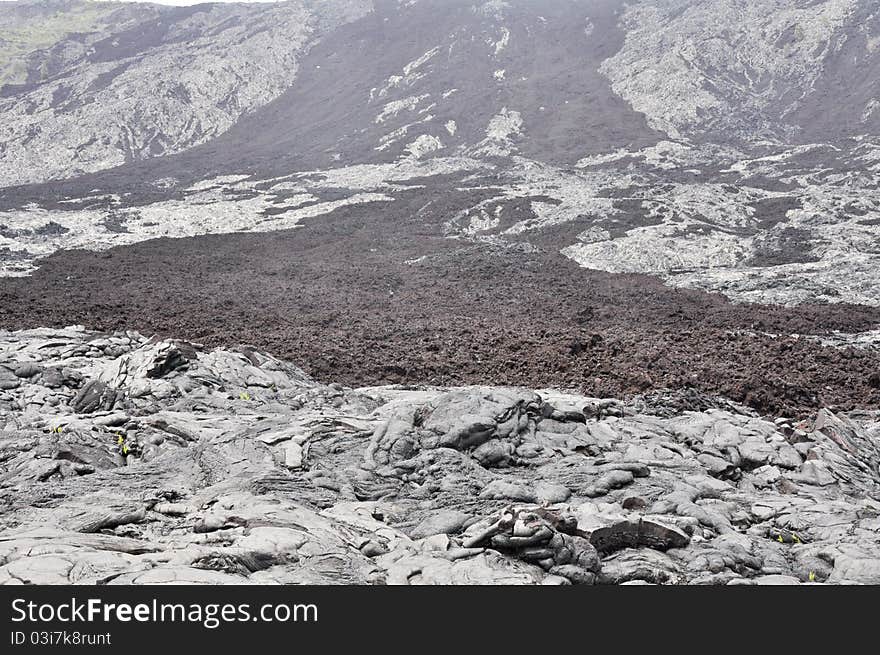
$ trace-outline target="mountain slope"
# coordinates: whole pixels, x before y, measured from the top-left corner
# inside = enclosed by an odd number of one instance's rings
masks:
[[[268,6],[215,4],[180,8],[155,5],[102,5],[90,2],[70,2],[33,5],[0,7],[0,12],[11,14],[14,21],[10,36],[2,37],[15,45],[17,35],[32,31],[50,39],[51,26],[73,16],[80,22],[68,25],[55,43],[23,53],[27,48],[45,44],[37,39],[0,59],[0,70],[19,68],[23,58],[27,69],[22,83],[4,85],[0,106],[0,185],[11,185],[72,176],[183,150],[222,134],[242,115],[272,100],[290,86],[296,76],[298,59],[318,37],[345,21],[357,18],[370,9],[368,3],[356,0],[334,3],[291,2]]]
[[[505,127],[523,155],[549,163],[572,164],[584,156],[626,148],[634,151],[667,137],[750,149],[846,139],[878,133],[878,12],[859,0],[776,0],[772,3],[680,0],[554,0],[546,2],[416,2],[344,0],[246,5],[225,4],[178,8],[153,5],[114,5],[112,11],[96,2],[54,1],[46,3],[15,3],[0,8],[12,23],[1,38],[0,70],[5,70],[1,101],[4,186],[71,176],[187,149],[208,141],[207,147],[169,168],[187,168],[197,160],[207,175],[254,167],[279,175],[296,168],[319,168],[338,162],[387,160],[409,151],[447,153],[457,148],[507,154],[510,144],[493,146],[488,125],[495,116],[515,115],[516,133]],[[135,177],[158,168],[131,169]],[[69,26],[60,29],[61,16],[69,17]]]
[[[789,304],[816,301],[880,305],[878,261],[880,134],[877,118],[878,18],[870,3],[848,0],[755,2],[670,0],[550,0],[543,2],[334,1],[256,5],[203,5],[186,8],[124,6],[98,17],[84,3],[14,5],[27,26],[51,9],[100,21],[87,32],[63,34],[55,45],[31,52],[26,83],[2,86],[0,144],[2,270],[9,274],[27,274],[36,258],[60,247],[108,247],[159,236],[285,229],[350,204],[394,201],[401,181],[452,174],[465,181],[455,214],[438,218],[451,238],[512,242],[566,223],[577,227],[557,249],[587,268],[662,276],[669,284],[722,292],[737,300]],[[473,189],[495,187],[496,193],[470,204]]]
[[[880,125],[877,98],[880,93],[878,84],[880,16],[874,3],[855,0],[738,2],[733,0],[664,0],[631,4],[622,19],[627,39],[620,51],[603,63],[602,71],[612,82],[615,92],[648,117],[650,123],[675,138],[696,136],[717,141],[805,143],[878,132]]]

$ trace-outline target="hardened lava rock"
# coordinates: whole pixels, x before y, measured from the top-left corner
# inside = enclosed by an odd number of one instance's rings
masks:
[[[819,411],[810,419],[765,419],[731,402],[689,395],[683,407],[673,394],[628,402],[550,390],[486,387],[389,386],[354,389],[317,383],[293,365],[252,348],[210,349],[194,343],[146,338],[132,331],[107,334],[73,327],[0,333],[0,584],[165,584],[318,583],[327,584],[769,584],[880,583],[880,413]]]

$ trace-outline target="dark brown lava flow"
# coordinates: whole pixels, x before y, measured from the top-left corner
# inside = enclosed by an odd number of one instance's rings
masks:
[[[441,225],[473,197],[449,193],[437,179],[429,188],[407,192],[394,202],[343,208],[289,231],[155,240],[102,253],[71,251],[54,253],[32,277],[0,279],[0,327],[8,329],[81,323],[96,329],[132,329],[216,345],[251,344],[292,360],[319,379],[353,385],[393,383],[478,384],[576,388],[593,395],[625,397],[655,389],[686,388],[721,394],[768,414],[808,415],[816,408],[877,408],[880,403],[880,353],[825,347],[795,334],[821,334],[831,330],[860,331],[880,325],[880,309],[840,305],[784,307],[731,304],[721,296],[669,288],[654,277],[613,274],[582,269],[557,252],[574,226],[529,237],[537,252],[527,252],[523,244],[501,247],[443,238]]]

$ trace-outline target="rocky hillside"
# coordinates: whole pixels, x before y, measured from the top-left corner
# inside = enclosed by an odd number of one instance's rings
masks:
[[[725,0],[661,0],[630,3],[622,19],[627,35],[622,49],[602,64],[602,70],[617,93],[648,118],[649,124],[674,138],[701,138],[719,142],[739,141],[749,145],[761,143],[812,143],[877,133],[880,122],[877,69],[880,64],[880,16],[874,3],[861,0],[768,0],[760,2]]]
[[[369,11],[369,2],[341,0],[330,3],[304,1],[265,5],[207,4],[193,7],[93,2],[86,0],[40,0],[36,2],[2,3],[0,20],[0,185],[5,186],[70,177],[148,158],[180,152],[225,132],[242,116],[280,96],[294,81],[301,56],[323,35]]]
[[[210,350],[191,343],[144,338],[133,332],[100,334],[75,327],[0,334],[0,584],[322,583],[397,584],[481,583],[504,584],[757,584],[880,583],[880,449],[878,412],[833,413],[823,409],[805,422],[764,420],[730,402],[694,393],[646,397],[627,403],[549,390],[480,387],[448,388],[400,386],[355,389],[315,383],[296,367],[254,349]]]
[[[398,202],[403,191],[451,180],[456,206],[451,215],[433,215],[428,196],[422,203],[430,221],[447,223],[447,236],[478,243],[522,244],[527,236],[566,231],[552,247],[584,267],[616,273],[642,273],[662,277],[669,285],[719,292],[738,302],[879,304],[877,167],[880,156],[877,66],[880,32],[875,4],[861,0],[700,0],[434,1],[359,0],[175,7],[46,0],[3,4],[0,57],[0,216],[0,271],[6,275],[30,274],[38,259],[61,248],[101,249],[157,237],[283,230],[352,205]]]
[[[742,2],[731,0],[600,0],[401,2],[390,0],[197,5],[190,7],[60,0],[4,3],[0,58],[7,169],[4,185],[66,177],[184,150],[236,127],[227,139],[198,153],[199,159],[221,151],[224,157],[208,162],[216,174],[255,160],[284,173],[297,163],[320,167],[438,150],[507,155],[515,144],[524,155],[546,162],[573,164],[586,155],[655,144],[665,138],[752,148],[831,142],[877,134],[880,19],[871,2],[852,0]],[[44,148],[60,136],[64,137],[50,161],[21,159],[21,149]],[[132,134],[108,132],[106,125],[126,125]],[[46,141],[33,142],[36,130]]]

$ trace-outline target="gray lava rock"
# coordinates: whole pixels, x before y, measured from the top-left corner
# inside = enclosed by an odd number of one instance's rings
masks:
[[[67,327],[0,334],[0,480],[3,504],[0,537],[0,584],[25,580],[50,584],[121,582],[495,584],[760,584],[877,582],[878,561],[880,413],[824,413],[793,447],[791,425],[763,419],[716,400],[707,409],[665,410],[659,395],[644,414],[639,405],[595,400],[571,394],[486,388],[381,387],[356,391],[311,381],[300,369],[253,349],[211,350],[144,338],[137,334],[103,335]],[[24,360],[40,369],[25,379],[14,373]],[[575,409],[593,403],[604,408],[587,420]]]
[[[453,534],[458,532],[472,517],[466,513],[454,510],[438,510],[423,520],[409,531],[410,537],[414,539],[420,539],[439,534]]]
[[[116,398],[116,392],[108,388],[106,384],[97,380],[92,380],[83,386],[73,399],[72,406],[75,412],[82,414],[92,413],[101,410],[107,410],[112,408]]]
[[[21,383],[18,377],[10,370],[4,366],[0,366],[0,390],[9,390],[17,388]]]
[[[26,379],[35,377],[41,373],[43,369],[40,365],[33,363],[23,363],[15,367],[14,373],[17,377]]]
[[[583,491],[585,496],[592,498],[608,494],[611,490],[620,488],[628,485],[632,483],[634,479],[634,475],[629,471],[623,470],[613,470],[603,475],[592,485]]]
[[[495,499],[504,499],[527,502],[537,502],[537,495],[535,490],[524,484],[520,484],[503,480],[492,480],[480,493],[480,498]]]

